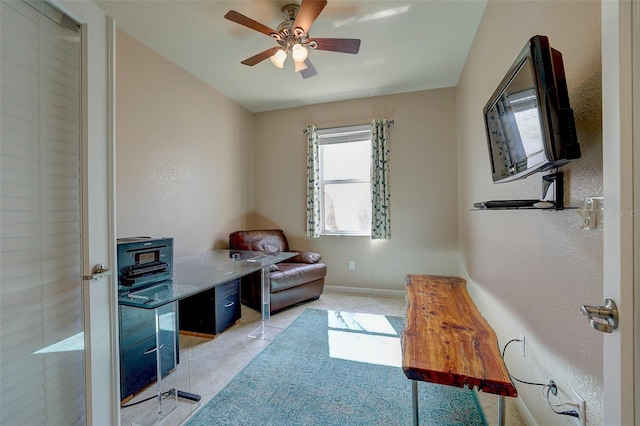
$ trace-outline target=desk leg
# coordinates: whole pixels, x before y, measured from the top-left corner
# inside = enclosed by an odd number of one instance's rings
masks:
[[[248,337],[266,340],[271,340],[280,333],[282,329],[270,326],[270,276],[269,278],[270,271],[269,267],[264,267],[261,272],[261,299],[262,321],[261,326],[256,329],[249,334]]]
[[[412,384],[412,397],[413,419],[413,424],[414,426],[418,426],[419,425],[418,402],[418,381],[416,380],[411,380]]]
[[[170,391],[168,390],[176,387],[171,385],[175,377],[170,380],[162,378],[162,350],[163,345],[161,341],[160,308],[154,308],[155,318],[155,333],[156,345],[154,350],[156,355],[157,377],[156,381],[157,385],[157,406],[151,409],[133,423],[133,426],[147,426],[161,424],[177,407],[177,393],[173,391],[173,395],[163,396],[163,392]],[[173,333],[170,340],[173,346],[174,366],[176,365],[176,342],[175,335],[176,331],[174,328],[175,321],[172,317],[170,327]]]

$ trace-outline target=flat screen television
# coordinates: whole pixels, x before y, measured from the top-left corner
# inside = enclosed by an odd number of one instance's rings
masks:
[[[570,107],[562,57],[561,53],[550,47],[547,36],[536,35],[529,40],[483,109],[493,182],[501,183],[523,178],[533,173],[557,168],[582,155],[576,135],[573,112]]]

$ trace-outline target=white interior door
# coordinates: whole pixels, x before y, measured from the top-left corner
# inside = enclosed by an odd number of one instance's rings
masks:
[[[115,285],[113,277],[82,281],[97,263],[113,264],[115,245],[113,196],[112,89],[113,62],[109,60],[113,23],[91,2],[70,2],[66,5],[38,0],[3,0],[1,6],[2,31],[1,154],[2,212],[0,216],[2,252],[1,297],[1,424],[45,424],[110,425],[119,424],[118,371]]]
[[[625,0],[610,0],[602,2],[603,152],[605,222],[604,227],[604,298],[612,298],[618,306],[619,314],[618,330],[604,336],[604,418],[607,425],[633,425],[637,419],[634,412],[634,337],[634,276],[634,221],[638,223],[634,206],[633,178],[634,174],[633,143],[633,133],[634,117],[638,126],[638,113],[633,104],[633,56],[638,54],[638,45],[633,45],[633,28],[638,31],[638,3]],[[637,79],[634,96],[638,96]]]
[[[2,337],[1,370],[2,401],[0,424],[60,424],[81,425],[86,423],[85,385],[84,314],[82,272],[83,257],[82,226],[82,106],[82,33],[77,22],[44,1],[3,1],[0,6],[1,15],[2,65],[0,98],[2,118],[0,147],[2,196],[0,221],[2,249],[1,309]]]
[[[114,110],[115,42],[115,26],[113,20],[109,18],[92,2],[58,1],[58,5],[82,23],[83,39],[82,53],[84,82],[83,87],[83,241],[84,255],[83,270],[85,276],[91,275],[95,265],[102,264],[111,269],[115,268],[115,186],[114,182],[115,134]],[[84,303],[86,362],[85,374],[86,388],[87,425],[116,425],[120,424],[119,401],[119,370],[117,338],[117,325],[116,274],[112,274],[104,278],[84,281],[83,291]]]

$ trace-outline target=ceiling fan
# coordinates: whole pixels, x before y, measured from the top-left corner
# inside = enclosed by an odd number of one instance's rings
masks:
[[[309,35],[309,30],[327,3],[327,0],[302,0],[301,4],[288,4],[282,7],[282,15],[285,20],[274,30],[233,10],[228,11],[224,18],[274,38],[278,45],[257,54],[241,62],[243,65],[253,66],[268,58],[277,68],[282,68],[287,57],[287,53],[291,52],[295,67],[295,71],[300,73],[303,78],[313,77],[317,72],[308,58],[308,49],[329,51],[354,54],[358,54],[361,41],[357,39],[331,38],[316,38]]]

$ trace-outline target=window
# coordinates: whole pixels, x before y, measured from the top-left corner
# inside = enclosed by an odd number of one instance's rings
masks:
[[[318,135],[320,182],[321,233],[325,235],[371,235],[371,125],[362,125],[318,130]]]

